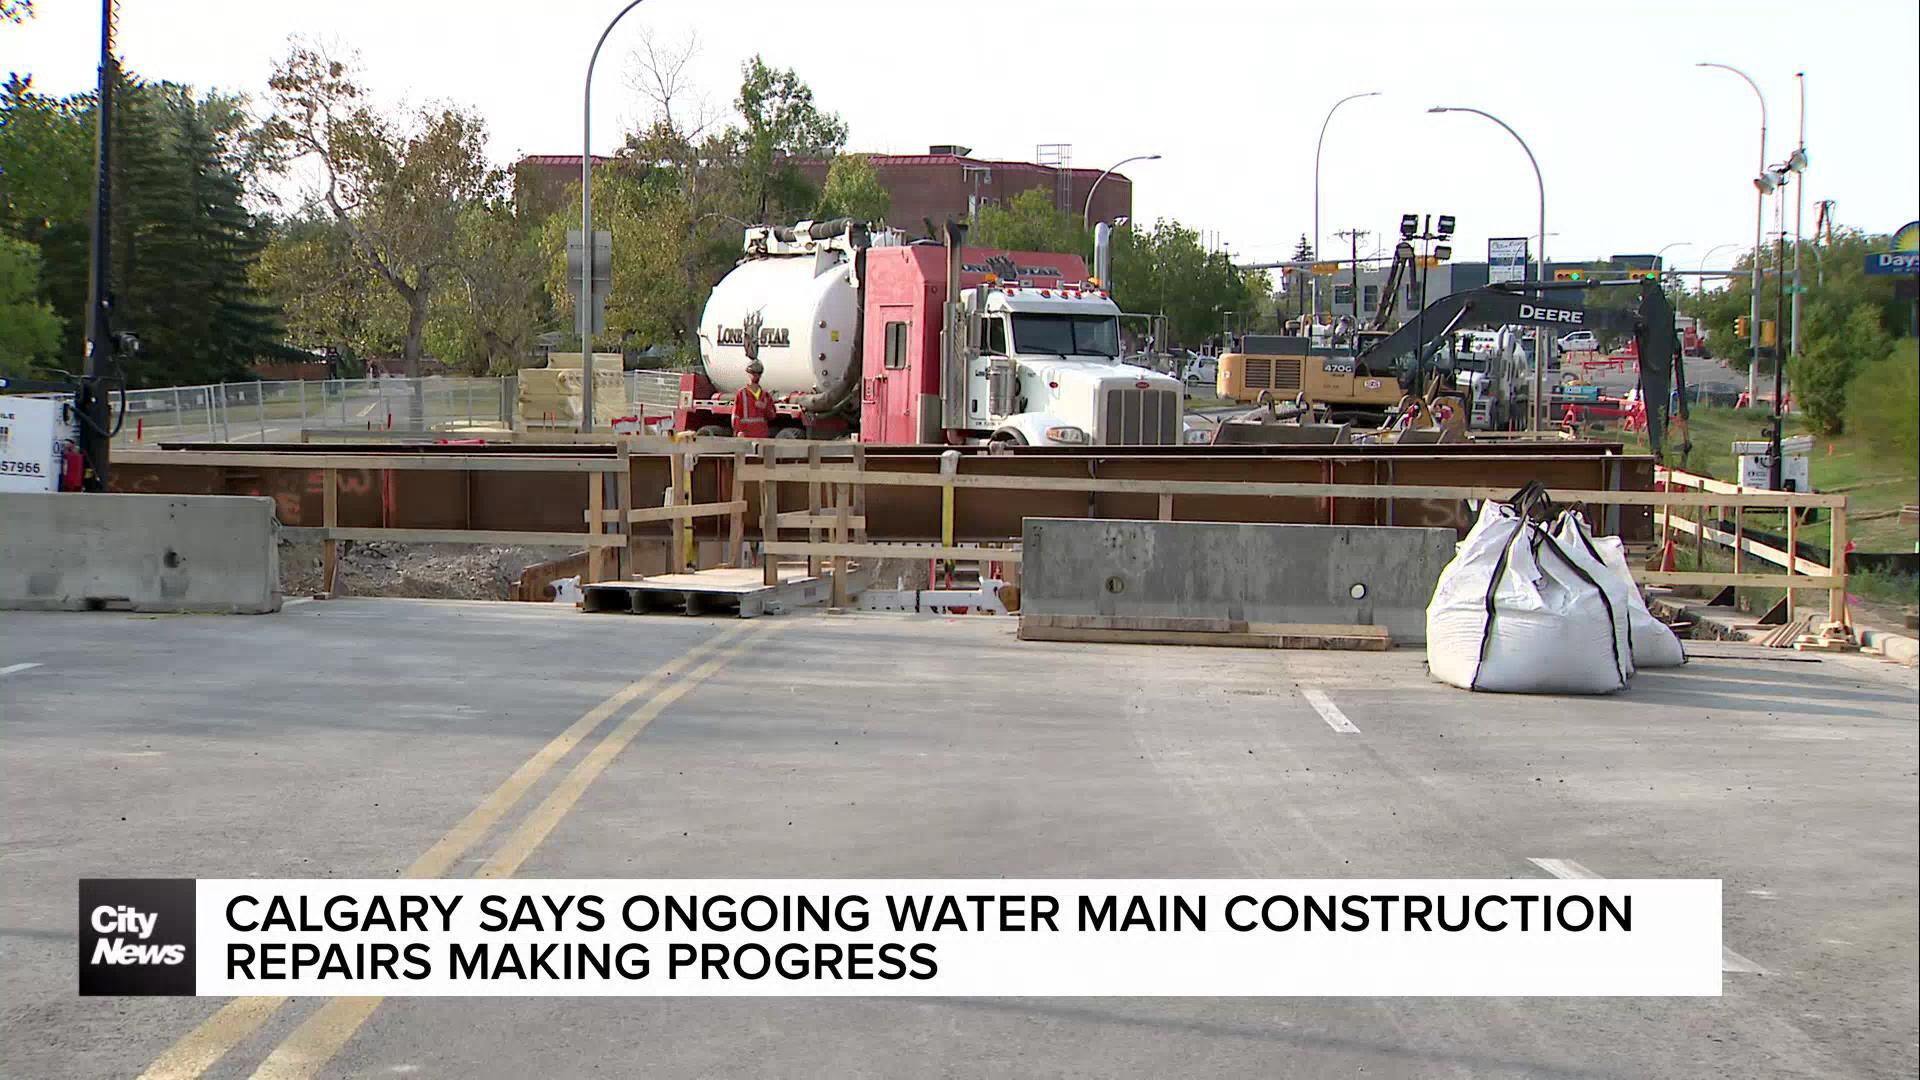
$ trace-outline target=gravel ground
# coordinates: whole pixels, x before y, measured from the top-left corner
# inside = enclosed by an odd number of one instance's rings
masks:
[[[338,589],[348,595],[360,596],[508,600],[510,587],[526,566],[573,554],[567,547],[492,546],[342,542]],[[321,589],[322,543],[281,543],[279,553],[282,590],[288,597],[313,594]]]

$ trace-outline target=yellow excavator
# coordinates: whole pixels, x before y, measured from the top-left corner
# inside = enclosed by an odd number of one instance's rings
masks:
[[[1251,403],[1265,400],[1302,401],[1340,421],[1382,422],[1401,404],[1404,392],[1396,371],[1355,359],[1391,332],[1389,324],[1402,289],[1411,279],[1415,263],[1413,246],[1403,241],[1398,247],[1376,311],[1368,326],[1342,328],[1325,341],[1315,341],[1312,327],[1289,326],[1289,333],[1281,335],[1245,335],[1237,350],[1222,354],[1218,362],[1217,393],[1223,399]]]

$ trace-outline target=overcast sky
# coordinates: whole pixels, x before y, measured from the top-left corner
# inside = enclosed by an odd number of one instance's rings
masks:
[[[1780,161],[1796,145],[1798,70],[1807,73],[1807,231],[1818,199],[1835,199],[1838,222],[1884,233],[1920,215],[1920,5],[1913,0],[1544,3],[1349,0],[1303,5],[1223,0],[963,5],[892,0],[648,0],[613,32],[596,78],[594,146],[603,153],[649,112],[628,84],[632,50],[644,31],[667,43],[698,35],[693,80],[718,107],[729,105],[747,56],[794,68],[851,127],[850,150],[913,152],[946,141],[971,146],[979,156],[1030,160],[1037,143],[1071,143],[1073,164],[1100,169],[1131,154],[1162,153],[1162,160],[1131,165],[1139,218],[1171,217],[1218,234],[1238,257],[1283,257],[1312,226],[1314,145],[1328,106],[1348,92],[1384,92],[1343,106],[1326,134],[1320,179],[1323,245],[1344,227],[1392,232],[1402,211],[1450,212],[1459,218],[1460,258],[1484,258],[1485,238],[1536,232],[1535,179],[1519,146],[1493,123],[1469,114],[1427,115],[1431,104],[1474,106],[1500,116],[1528,140],[1545,175],[1550,257],[1574,259],[1673,248],[1669,260],[1690,269],[1719,244],[1752,244],[1760,108],[1736,75],[1692,66],[1706,59],[1743,67],[1767,94],[1769,160]],[[121,54],[139,75],[257,94],[292,33],[359,50],[367,81],[386,103],[450,100],[477,108],[489,120],[493,157],[580,152],[581,79],[595,38],[622,0],[330,0],[122,0]],[[98,4],[92,0],[38,0],[38,15],[24,26],[0,26],[0,69],[30,72],[44,92],[80,91],[94,84]]]

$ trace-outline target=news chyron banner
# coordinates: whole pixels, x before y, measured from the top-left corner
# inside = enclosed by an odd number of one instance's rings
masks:
[[[1717,996],[1721,989],[1721,883],[1711,880],[88,880],[80,881],[79,984],[82,995],[356,996]]]

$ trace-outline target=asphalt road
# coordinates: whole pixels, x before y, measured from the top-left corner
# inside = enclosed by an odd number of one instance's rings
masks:
[[[1644,673],[1613,699],[1472,696],[1429,681],[1418,650],[1369,655],[1019,643],[1006,619],[804,614],[751,621],[582,615],[565,608],[429,601],[307,602],[270,617],[0,614],[0,1074],[25,1077],[127,1077],[160,1062],[172,1076],[1115,1075],[1700,1077],[1913,1076],[1916,1061],[1916,686],[1914,672],[1859,657],[1700,659],[1680,671]],[[204,999],[76,997],[73,884],[78,876],[379,877],[425,872],[470,876],[491,859],[521,877],[1546,877],[1539,858],[1609,877],[1723,878],[1726,946],[1762,972],[1729,970],[1720,999],[354,1000],[235,1006]],[[526,827],[605,730],[581,741],[487,830],[449,847],[449,830],[553,738],[621,690],[653,716],[530,844]],[[1358,730],[1338,731],[1305,698],[1321,691]],[[671,678],[633,690],[663,663]]]

